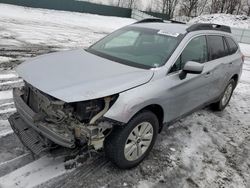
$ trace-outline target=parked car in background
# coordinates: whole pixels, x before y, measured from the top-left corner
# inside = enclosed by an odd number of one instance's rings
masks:
[[[236,41],[231,34],[230,28],[226,26],[210,24],[196,24],[189,26],[184,24],[165,22],[155,19],[147,19],[125,27],[116,31],[85,50],[81,49],[64,52],[58,52],[34,58],[20,65],[17,69],[18,74],[25,80],[25,86],[20,89],[16,88],[13,92],[17,113],[9,118],[10,124],[23,143],[34,153],[38,155],[58,145],[69,148],[88,146],[89,149],[99,150],[104,149],[107,157],[120,168],[130,168],[136,166],[148,155],[164,125],[168,125],[189,114],[208,105],[212,105],[214,110],[223,110],[228,104],[240,77],[243,63],[243,56]]]

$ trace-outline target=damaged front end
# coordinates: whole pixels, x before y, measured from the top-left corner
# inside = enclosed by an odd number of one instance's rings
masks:
[[[78,145],[86,145],[97,150],[102,148],[105,137],[112,131],[113,123],[103,118],[103,116],[115,102],[119,95],[115,95],[98,99],[87,101],[71,103],[66,103],[46,94],[27,83],[25,85],[22,89],[15,88],[13,92],[14,101],[17,109],[17,113],[13,115],[8,119],[13,129],[25,146],[26,146],[33,152],[38,155],[43,151],[47,149],[55,146],[55,144],[68,148],[74,148]]]

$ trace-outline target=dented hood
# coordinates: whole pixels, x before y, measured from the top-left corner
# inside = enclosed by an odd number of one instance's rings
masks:
[[[74,102],[94,99],[116,94],[121,92],[143,84],[149,81],[153,75],[153,71],[136,68],[111,61],[92,54],[83,50],[74,50],[72,51],[60,52],[39,56],[24,63],[17,67],[17,72],[24,80],[40,90],[54,97],[66,102]]]

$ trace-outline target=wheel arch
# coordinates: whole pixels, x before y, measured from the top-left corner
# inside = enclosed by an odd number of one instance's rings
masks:
[[[156,115],[159,121],[159,134],[162,131],[164,118],[164,110],[162,106],[158,104],[151,104],[149,105],[148,105],[139,110],[137,113],[135,113],[131,119],[138,114],[143,111],[150,111]]]
[[[232,78],[235,82],[236,83],[235,86],[235,88],[239,80],[239,75],[238,74],[234,74],[231,78],[230,81]]]

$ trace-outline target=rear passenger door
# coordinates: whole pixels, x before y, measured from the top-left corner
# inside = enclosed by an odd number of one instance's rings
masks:
[[[230,62],[228,56],[229,51],[228,50],[227,44],[225,40],[224,36],[214,35],[208,35],[207,38],[208,47],[209,51],[209,60],[206,64],[206,69],[208,73],[211,77],[211,86],[209,92],[209,96],[210,100],[212,100],[218,98],[224,89],[225,85],[225,81],[227,78],[229,74],[229,66]]]

